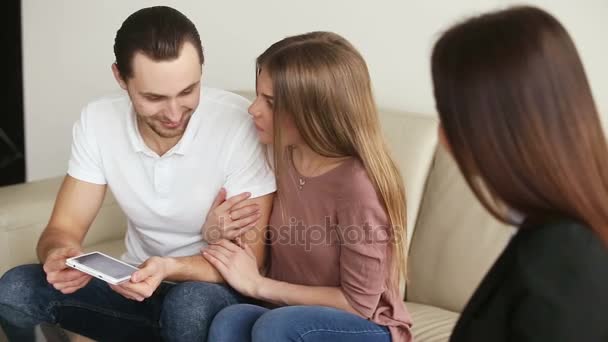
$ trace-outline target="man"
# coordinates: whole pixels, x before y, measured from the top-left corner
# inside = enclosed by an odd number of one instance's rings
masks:
[[[113,74],[126,95],[103,98],[86,106],[74,127],[72,152],[67,175],[60,189],[50,221],[39,240],[37,252],[42,265],[24,265],[7,272],[0,282],[0,322],[10,339],[18,341],[33,340],[33,326],[44,322],[54,324],[98,340],[128,340],[205,341],[208,327],[215,313],[226,306],[241,301],[240,296],[224,284],[218,273],[199,253],[204,244],[201,231],[207,212],[218,205],[226,195],[249,192],[251,197],[225,218],[254,226],[252,233],[260,233],[267,224],[275,182],[272,172],[268,167],[253,124],[247,113],[248,102],[240,96],[214,89],[201,89],[201,78],[204,59],[199,35],[193,23],[181,13],[169,7],[153,7],[140,10],[128,17],[117,32],[114,48],[116,63],[112,65]],[[101,205],[108,186],[128,218],[124,261],[141,267],[128,282],[115,287],[65,266],[65,259],[82,253],[82,242]],[[263,234],[252,234],[255,238],[247,239],[261,264],[264,259]],[[217,220],[220,213],[214,209],[213,220]]]

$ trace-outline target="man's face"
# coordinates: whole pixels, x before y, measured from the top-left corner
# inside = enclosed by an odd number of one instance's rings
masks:
[[[199,57],[192,43],[186,42],[183,46],[177,59],[168,61],[155,61],[140,53],[136,53],[133,59],[133,76],[124,82],[120,82],[122,88],[127,89],[140,123],[146,124],[149,130],[144,127],[140,127],[140,131],[150,131],[162,138],[178,138],[182,136],[192,114],[199,104],[200,96],[200,87],[202,68]]]

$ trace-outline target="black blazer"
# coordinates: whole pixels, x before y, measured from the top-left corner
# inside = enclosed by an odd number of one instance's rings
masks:
[[[581,342],[608,341],[608,250],[599,237],[588,228],[576,222],[563,220],[539,225],[523,224],[484,279],[465,308],[451,336],[450,342],[477,341],[489,342],[512,341],[571,341]]]

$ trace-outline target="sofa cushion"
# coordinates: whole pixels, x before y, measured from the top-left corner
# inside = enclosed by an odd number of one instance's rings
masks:
[[[54,205],[55,197],[64,177],[56,177],[54,178],[3,187],[0,187],[0,229],[20,227],[39,222],[48,222],[51,211]]]
[[[448,341],[455,324],[459,316],[458,313],[453,312],[430,306],[422,304],[410,302],[405,302],[406,306],[409,312],[411,313],[413,322],[412,330],[415,342],[439,342]]]
[[[438,123],[436,118],[432,116],[417,114],[394,113],[389,111],[381,111],[380,116],[383,132],[393,157],[401,171],[406,190],[407,210],[407,241],[409,247],[414,230],[425,187],[426,180],[433,161],[437,142],[437,131]]]
[[[409,256],[409,264],[407,300],[439,307],[456,312],[460,312],[514,232],[513,228],[500,223],[489,214],[476,199],[466,183],[453,159],[444,149],[440,148],[437,152],[435,161],[430,173]]]
[[[56,195],[64,177],[56,177],[49,179],[0,188],[0,275],[12,267],[22,264],[36,262],[37,258],[35,250],[37,241],[42,231],[48,223],[54,204]],[[126,219],[111,193],[108,191],[99,213],[94,221],[84,242],[85,246],[111,240],[123,239],[126,226]]]

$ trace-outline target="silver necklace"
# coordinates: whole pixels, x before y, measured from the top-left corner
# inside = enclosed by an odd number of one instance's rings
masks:
[[[298,188],[299,190],[303,190],[303,188],[306,183],[305,179],[304,179],[301,177],[299,177],[299,183]]]
[[[292,166],[298,178],[298,188],[300,191],[303,190],[307,180],[307,178],[316,177],[321,176],[319,175],[315,176],[318,171],[321,170],[322,167],[327,166],[333,165],[333,162],[325,163],[320,163],[310,174],[313,176],[307,177],[302,176],[300,172],[296,169],[295,162],[293,158],[293,154],[294,146],[290,147],[290,157]]]
[[[295,166],[295,162],[293,157],[293,153],[294,147],[290,147],[290,157],[292,165],[293,168],[298,178],[298,188],[300,191],[303,190],[304,186],[306,183],[306,177],[302,176]],[[315,168],[311,174],[314,175],[323,165],[322,163]]]

